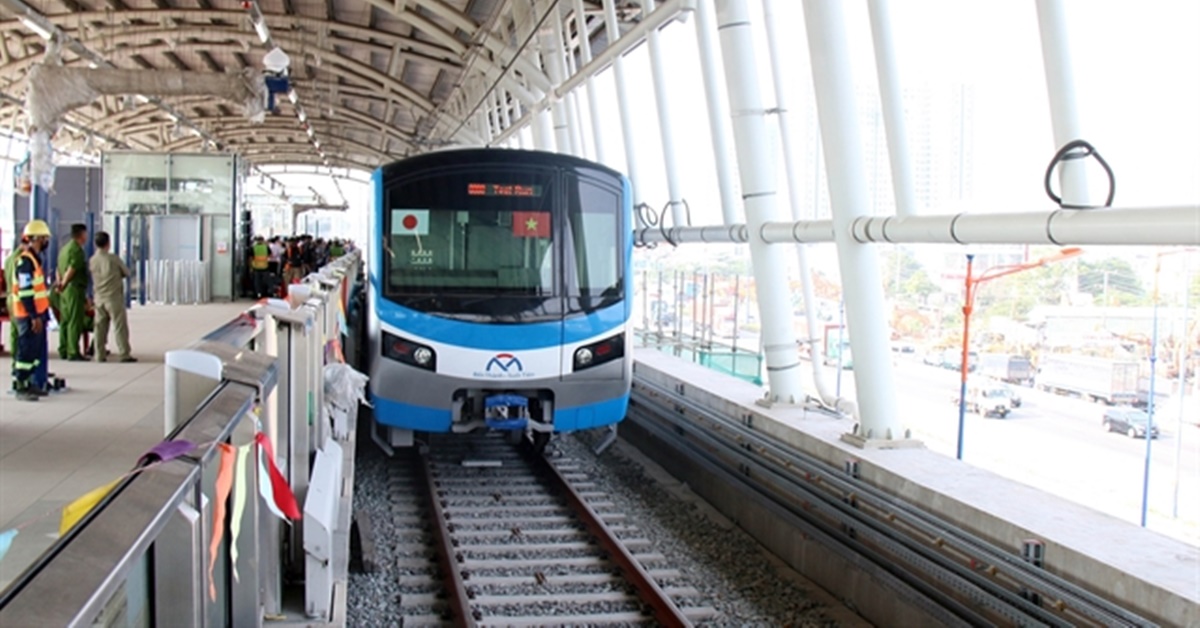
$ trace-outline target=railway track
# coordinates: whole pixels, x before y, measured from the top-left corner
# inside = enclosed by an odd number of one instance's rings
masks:
[[[394,497],[392,515],[400,536],[397,570],[401,588],[400,604],[405,626],[467,626],[602,625],[606,624],[683,626],[718,615],[712,608],[679,604],[700,596],[652,545],[570,460],[533,454],[496,436],[435,440],[425,455],[413,453],[391,465],[390,492]]]

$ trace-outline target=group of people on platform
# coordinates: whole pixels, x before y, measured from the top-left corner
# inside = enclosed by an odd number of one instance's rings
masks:
[[[256,298],[277,297],[286,296],[287,286],[299,282],[309,274],[354,249],[354,243],[348,240],[314,238],[310,235],[302,235],[285,238],[277,236],[267,239],[260,235],[254,238],[246,252],[253,285],[252,289]]]
[[[69,240],[61,248],[57,262],[57,271],[52,283],[46,272],[44,255],[48,249],[53,235],[46,222],[34,219],[25,226],[18,245],[4,263],[4,281],[7,309],[10,321],[10,341],[13,348],[12,385],[17,398],[26,401],[36,401],[50,392],[48,329],[52,310],[59,327],[59,358],[70,361],[86,361],[90,355],[98,362],[106,362],[109,354],[107,344],[109,328],[113,328],[120,363],[137,362],[131,352],[126,314],[124,283],[131,273],[122,260],[110,252],[111,237],[103,230],[94,235],[95,252],[89,261],[84,249],[89,235],[85,224],[72,224]],[[95,335],[89,347],[80,346],[88,328],[94,329]],[[87,297],[90,283],[92,296]]]

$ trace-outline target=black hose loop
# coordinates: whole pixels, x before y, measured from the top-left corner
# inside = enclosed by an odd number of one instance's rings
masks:
[[[1115,176],[1110,166],[1092,145],[1085,140],[1077,139],[1067,143],[1056,153],[1047,168],[1044,180],[1044,188],[1048,196],[1062,209],[1094,209],[1098,206],[1078,205],[1064,203],[1062,198],[1054,192],[1052,185],[1052,176],[1055,169],[1061,161],[1095,157],[1106,173],[1109,183],[1109,192],[1103,207],[1111,207],[1115,194]]]

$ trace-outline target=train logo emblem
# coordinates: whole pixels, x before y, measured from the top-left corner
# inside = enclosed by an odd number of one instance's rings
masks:
[[[501,353],[491,358],[487,364],[486,371],[493,372],[493,367],[505,373],[519,373],[523,371],[523,366],[517,357],[511,354],[505,353]]]

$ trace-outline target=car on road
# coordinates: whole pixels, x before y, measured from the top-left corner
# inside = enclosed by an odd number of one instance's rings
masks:
[[[966,405],[967,410],[984,417],[994,416],[1002,419],[1007,417],[1012,408],[1010,394],[1004,387],[988,383],[968,387]]]
[[[1109,408],[1104,412],[1102,425],[1107,432],[1119,432],[1124,433],[1131,438],[1146,438],[1146,432],[1149,421],[1147,413],[1141,410],[1126,406]],[[1157,438],[1160,434],[1156,424],[1152,429],[1152,438]]]

